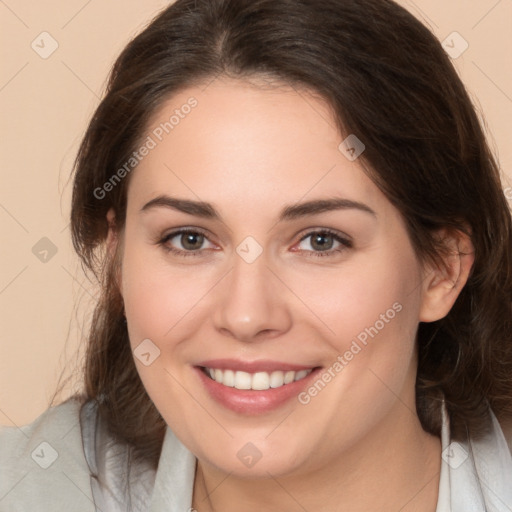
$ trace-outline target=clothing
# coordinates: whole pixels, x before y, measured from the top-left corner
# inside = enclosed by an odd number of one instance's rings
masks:
[[[112,441],[98,417],[95,402],[87,402],[81,410],[79,401],[73,399],[48,410],[30,425],[21,428],[3,427],[0,431],[0,512],[190,512],[191,507],[196,461],[194,455],[176,438],[171,429],[167,427],[157,472],[147,466],[132,464],[130,450]],[[502,430],[496,419],[492,414],[492,430],[482,440],[450,444],[448,418],[443,407],[442,446],[443,450],[438,501],[436,512],[510,512],[512,508],[512,457]]]

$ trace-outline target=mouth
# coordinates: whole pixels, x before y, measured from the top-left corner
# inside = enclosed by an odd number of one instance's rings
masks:
[[[206,367],[201,367],[202,371],[211,379],[224,386],[241,390],[252,390],[261,391],[279,388],[306,378],[315,368],[296,371],[292,370],[278,370],[270,372],[263,371],[252,373],[230,369],[225,369]]]
[[[237,413],[247,415],[257,415],[274,411],[288,403],[309,385],[323,368],[319,366],[290,365],[286,363],[271,361],[245,362],[231,359],[204,361],[194,368],[209,397],[218,404]]]

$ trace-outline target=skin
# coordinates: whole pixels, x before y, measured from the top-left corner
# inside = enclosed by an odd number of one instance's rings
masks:
[[[422,430],[415,408],[416,332],[419,321],[433,321],[446,316],[464,285],[473,260],[471,254],[448,257],[446,268],[422,267],[413,249],[400,214],[363,171],[359,160],[351,162],[337,149],[342,140],[326,103],[312,94],[287,87],[262,89],[257,83],[220,78],[206,87],[192,87],[169,99],[155,114],[145,136],[194,95],[199,104],[144,157],[129,179],[126,225],[116,233],[114,212],[109,212],[111,251],[122,241],[122,261],[119,278],[133,350],[147,337],[160,349],[160,355],[149,367],[134,359],[147,392],[176,435],[198,457],[193,506],[199,511],[269,510],[436,511],[441,456],[440,440]],[[328,368],[349,349],[354,338],[398,302],[403,308],[306,406],[294,398],[276,410],[254,416],[228,410],[210,397],[192,366],[207,359],[232,358],[252,361],[264,359]],[[339,197],[366,204],[376,215],[356,209],[328,211],[286,221],[277,220],[282,207],[300,202]],[[178,198],[212,203],[222,220],[206,219],[161,206],[140,211],[147,202],[163,194]],[[167,233],[182,227],[201,229],[207,238],[196,243],[195,256],[174,255],[158,243]],[[353,242],[340,252],[319,257],[313,234],[324,229],[333,230]],[[254,262],[248,264],[235,250],[248,235],[264,250]],[[261,453],[261,458],[251,469],[242,464],[236,453],[250,441]],[[461,235],[446,239],[455,252],[471,253],[470,242]],[[179,235],[166,242],[165,246],[185,250]],[[329,237],[333,249],[344,246]]]

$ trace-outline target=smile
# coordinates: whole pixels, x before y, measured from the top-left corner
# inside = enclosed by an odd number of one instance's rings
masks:
[[[262,391],[274,388],[279,388],[286,385],[303,379],[309,375],[313,370],[313,368],[305,370],[293,371],[278,370],[270,372],[266,372],[262,371],[254,373],[250,373],[243,371],[237,371],[229,369],[209,368],[204,366],[203,371],[207,375],[213,380],[222,385],[240,390],[253,390]]]

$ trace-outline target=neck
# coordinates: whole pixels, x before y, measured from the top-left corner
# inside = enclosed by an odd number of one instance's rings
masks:
[[[441,444],[439,439],[423,431],[416,414],[398,400],[395,407],[378,427],[349,450],[336,454],[322,466],[282,476],[269,475],[268,479],[251,480],[227,474],[212,466],[198,461],[194,490],[193,507],[199,512],[232,512],[242,510],[249,512],[265,510],[301,510],[331,512],[346,510],[353,512],[373,511],[386,512],[436,512],[441,458]]]

